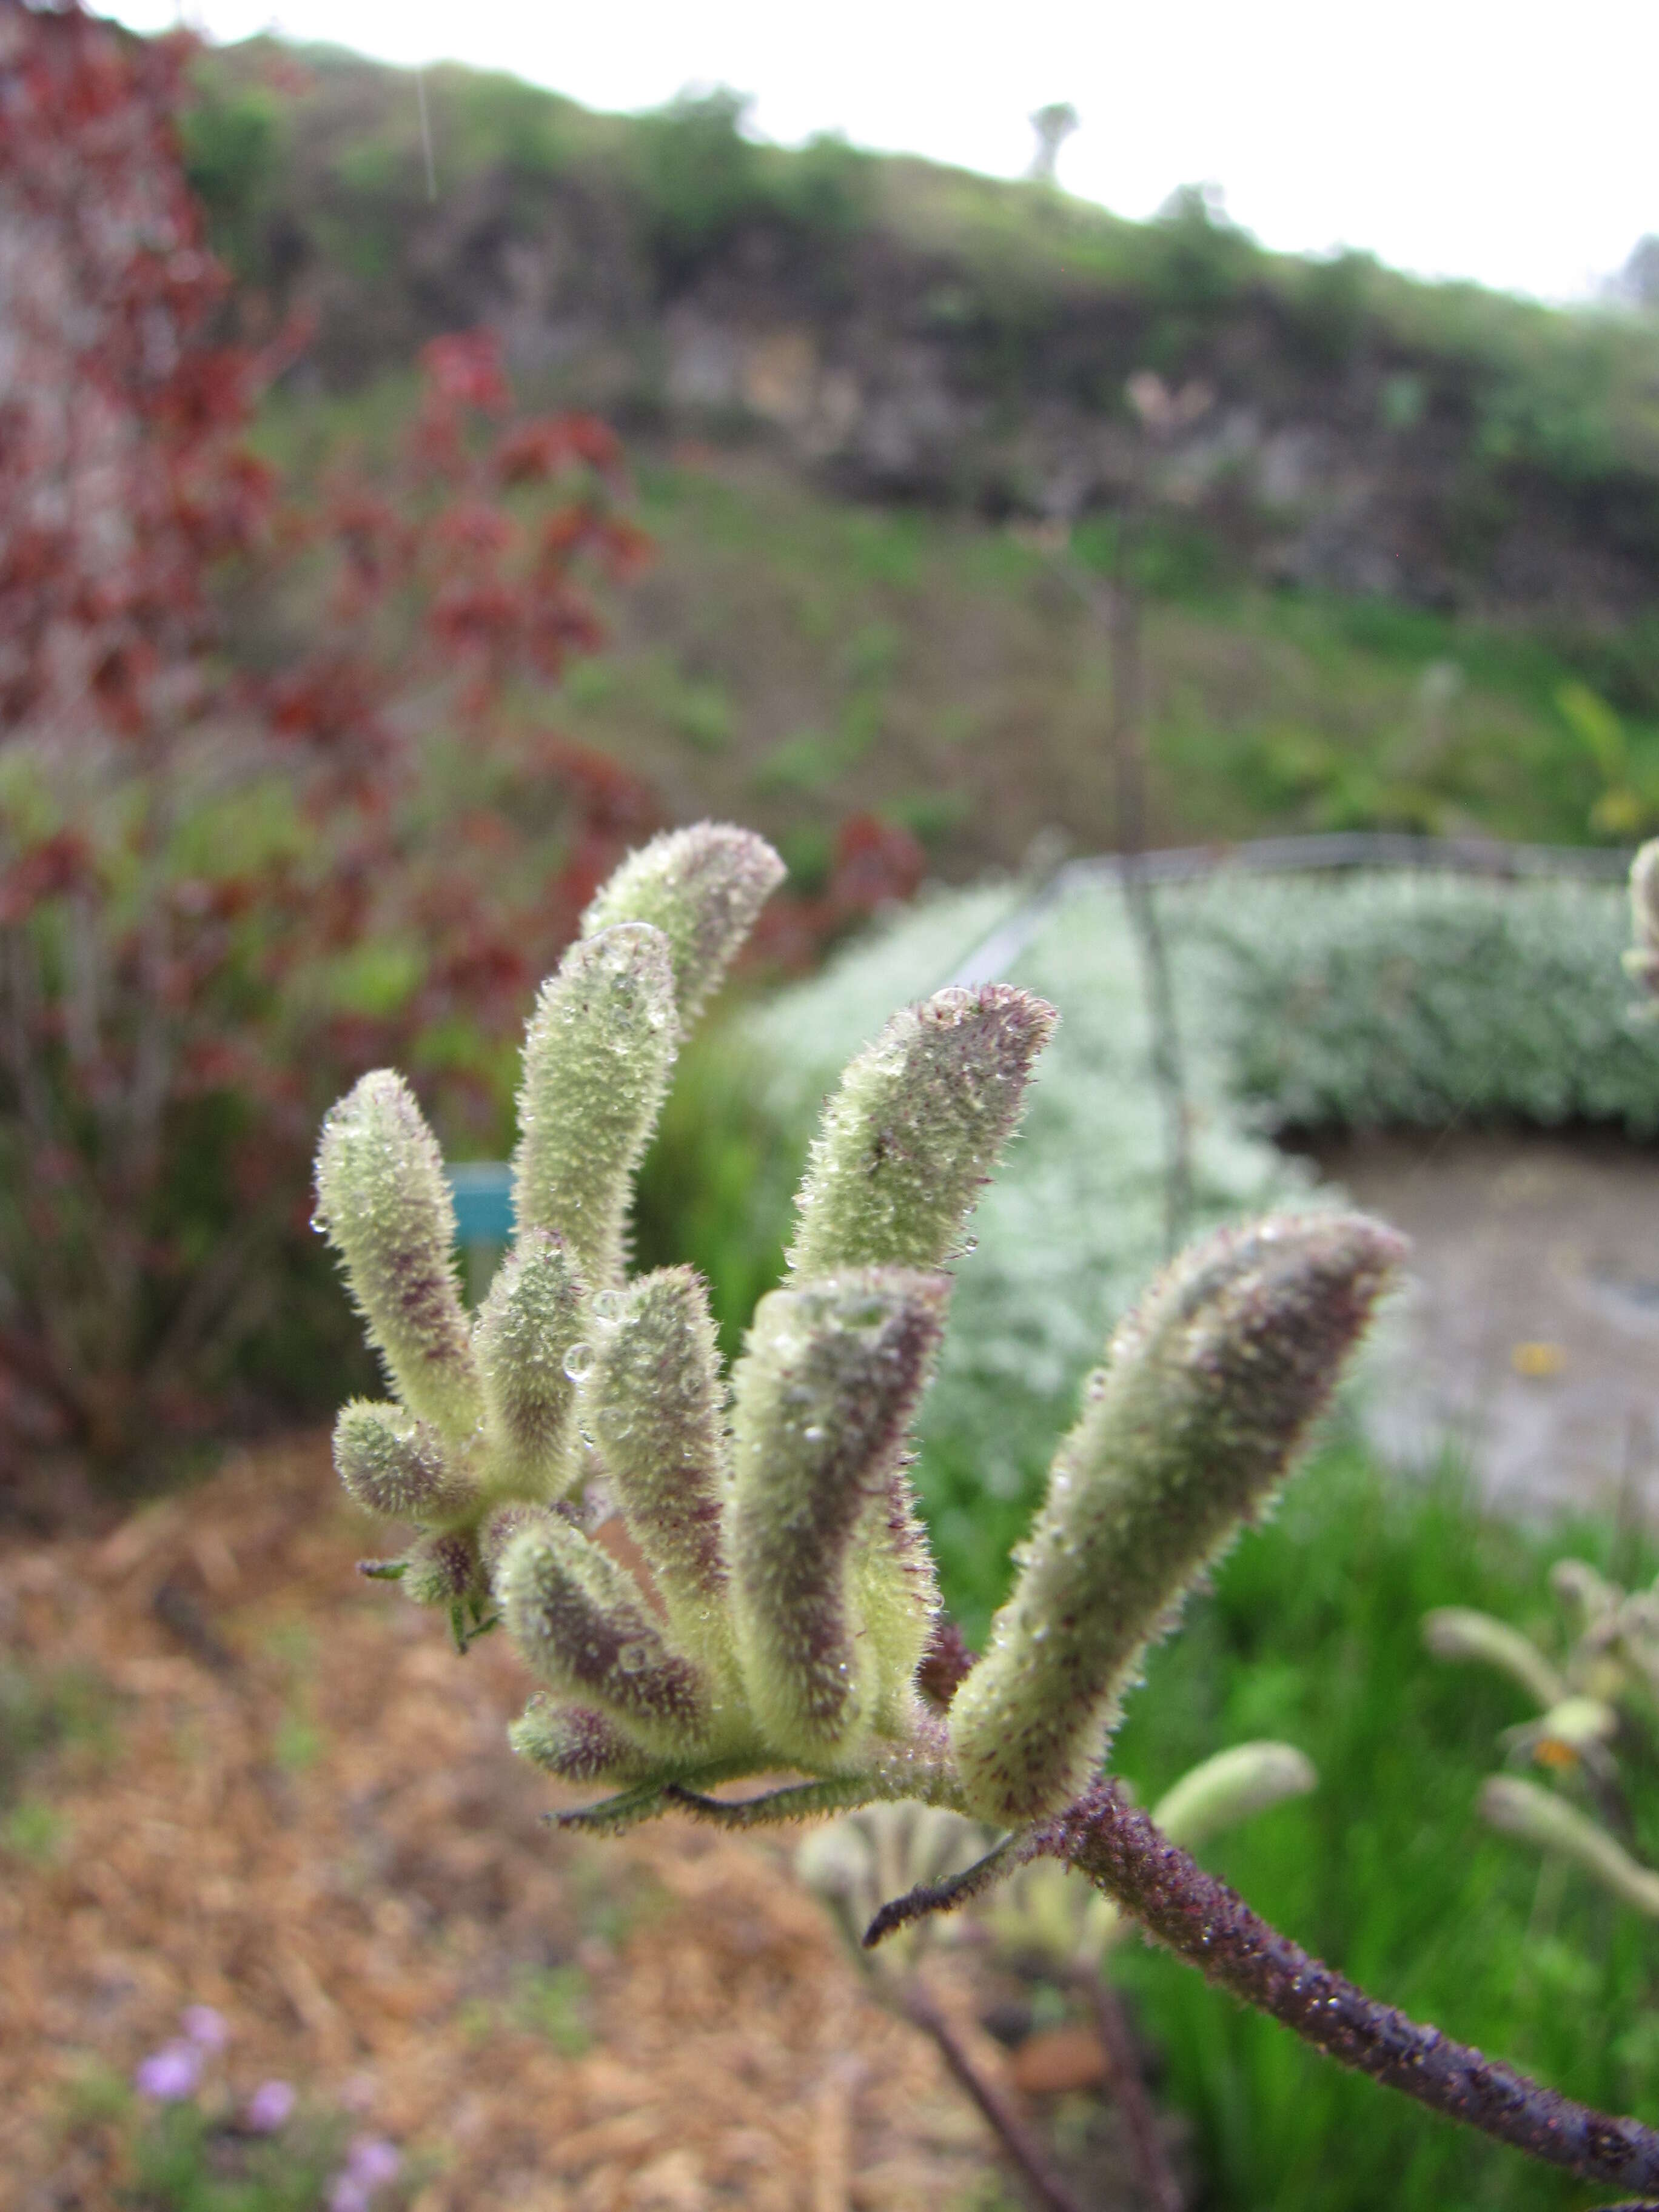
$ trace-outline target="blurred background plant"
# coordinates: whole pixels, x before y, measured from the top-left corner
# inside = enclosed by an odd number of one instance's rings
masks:
[[[1549,1577],[1559,1609],[1553,1656],[1541,1641],[1474,1607],[1442,1607],[1424,1617],[1425,1644],[1440,1660],[1483,1664],[1513,1681],[1537,1708],[1536,1717],[1506,1729],[1500,1740],[1510,1765],[1529,1768],[1548,1778],[1549,1789],[1520,1774],[1495,1775],[1482,1787],[1478,1802],[1482,1816],[1498,1831],[1516,1836],[1546,1854],[1538,1912],[1553,1917],[1565,1866],[1576,1865],[1620,1900],[1651,1918],[1659,1917],[1659,1875],[1648,1862],[1656,1832],[1652,1784],[1659,1770],[1659,1588],[1626,1591],[1583,1559],[1563,1559]]]

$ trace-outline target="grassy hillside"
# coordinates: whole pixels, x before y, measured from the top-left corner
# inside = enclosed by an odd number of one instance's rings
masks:
[[[649,778],[677,818],[709,812],[749,822],[775,839],[805,889],[822,877],[836,821],[863,807],[904,822],[923,839],[939,873],[962,881],[988,864],[1018,865],[1041,834],[1081,851],[1109,848],[1115,834],[1104,732],[1109,671],[1091,592],[1108,545],[1104,525],[1080,525],[1060,557],[1019,524],[836,499],[761,453],[706,448],[653,459],[648,441],[637,470],[639,515],[655,538],[658,556],[644,580],[611,599],[612,649],[575,667],[546,711],[568,733],[608,750]],[[1338,596],[1269,591],[1220,569],[1201,533],[1162,539],[1146,610],[1155,839],[1172,843],[1300,830],[1383,826],[1565,842],[1628,834],[1659,816],[1659,712],[1595,715],[1595,698],[1635,689],[1640,665],[1618,637],[1571,649],[1533,631]],[[400,387],[386,383],[354,401],[277,400],[264,425],[269,451],[302,470],[376,434],[397,412]]]
[[[1305,364],[1330,372],[1365,340],[1425,354],[1444,389],[1391,396],[1400,415],[1478,389],[1481,441],[1490,452],[1588,472],[1613,462],[1659,469],[1659,331],[1640,319],[1559,312],[1464,283],[1429,283],[1392,272],[1363,252],[1317,259],[1272,253],[1209,216],[1195,193],[1157,222],[1133,222],[1045,187],[1003,182],[909,156],[867,155],[831,137],[795,152],[753,143],[740,132],[741,103],[723,94],[641,118],[601,114],[509,76],[446,64],[428,72],[427,97],[440,201],[504,183],[507,212],[534,216],[538,195],[559,185],[611,203],[615,238],[640,264],[626,273],[672,292],[747,230],[791,233],[817,248],[812,282],[833,292],[854,240],[873,235],[955,264],[965,289],[931,304],[939,319],[973,326],[1009,370],[1066,301],[1095,293],[1139,313],[1146,365],[1179,374],[1194,341],[1253,294],[1274,308]],[[274,283],[306,250],[341,265],[368,288],[398,275],[428,195],[413,77],[332,47],[290,48],[263,38],[205,58],[190,137],[192,176],[214,208],[216,241],[249,282]]]
[[[413,80],[340,52],[257,41],[205,56],[187,134],[191,166],[252,323],[302,304],[316,316],[313,343],[267,416],[272,450],[312,466],[394,418],[415,348],[434,331],[496,322],[526,396],[601,404],[627,431],[657,565],[613,610],[615,652],[579,671],[550,708],[562,726],[647,774],[676,817],[714,811],[755,823],[780,842],[802,887],[822,878],[836,819],[870,806],[915,829],[946,877],[1019,860],[1044,831],[1089,850],[1115,838],[1103,742],[1108,676],[1092,591],[1137,480],[1147,501],[1135,556],[1147,588],[1154,838],[1171,842],[1297,829],[1394,827],[1549,840],[1633,837],[1659,817],[1659,322],[1553,311],[1465,286],[1418,283],[1357,256],[1321,263],[1265,253],[1191,201],[1165,221],[1134,225],[1054,192],[821,142],[796,154],[750,143],[723,96],[635,118],[599,115],[514,81],[448,66],[428,73],[436,194],[428,198]],[[1204,401],[1191,428],[1149,455],[1127,416],[1123,382],[1139,367]]]
[[[764,441],[798,472],[858,492],[994,514],[1084,516],[1115,510],[1139,475],[1162,510],[1254,576],[1358,589],[1425,605],[1521,607],[1600,632],[1638,620],[1659,594],[1659,323],[1632,313],[1557,312],[1465,285],[1428,284],[1391,274],[1362,254],[1315,260],[1266,253],[1189,193],[1161,221],[1133,224],[1046,187],[990,180],[910,158],[867,156],[831,139],[788,152],[744,137],[739,101],[720,94],[637,118],[600,115],[508,79],[447,66],[428,72],[432,190],[412,77],[341,52],[254,41],[206,57],[187,137],[191,169],[256,321],[299,304],[316,318],[306,375],[331,391],[362,389],[436,331],[489,320],[503,329],[520,376],[602,407],[630,430]],[[1155,373],[1187,411],[1149,456],[1127,392],[1136,374]]]

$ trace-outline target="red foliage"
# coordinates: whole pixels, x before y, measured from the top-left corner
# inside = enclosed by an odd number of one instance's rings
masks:
[[[927,854],[911,831],[872,814],[860,812],[845,819],[837,832],[829,878],[822,893],[813,896],[786,894],[774,900],[763,914],[752,944],[752,957],[766,965],[789,972],[804,972],[816,964],[829,945],[886,906],[910,898],[927,873]]]
[[[499,1110],[483,1071],[603,874],[654,821],[648,795],[619,769],[527,726],[519,702],[601,635],[576,570],[630,574],[645,542],[614,505],[625,484],[612,434],[587,416],[518,420],[497,343],[485,331],[441,338],[424,351],[424,395],[392,462],[300,501],[247,448],[251,407],[283,357],[222,344],[215,333],[226,286],[183,179],[175,132],[188,41],[140,42],[78,10],[0,1],[0,234],[9,313],[0,342],[0,735],[13,764],[0,817],[0,1446],[58,1438],[116,1459],[182,1420],[202,1419],[294,1255],[316,1111],[354,1073],[447,1027],[453,1047],[433,1073],[451,1121]],[[225,606],[278,607],[323,572],[323,617],[305,619],[306,650],[240,653]],[[433,776],[490,793],[445,833]],[[391,969],[343,981],[339,966],[380,947]]]
[[[304,1230],[308,1155],[319,1109],[368,1064],[413,1065],[445,1130],[501,1143],[505,1046],[597,885],[658,823],[651,793],[617,763],[538,726],[532,702],[602,631],[583,576],[625,580],[649,550],[625,512],[623,455],[611,430],[586,414],[519,418],[497,340],[483,330],[437,338],[422,354],[422,394],[392,455],[300,495],[249,448],[251,410],[300,342],[292,331],[260,353],[222,342],[227,284],[184,181],[175,129],[190,41],[138,41],[78,8],[0,3],[0,1460],[54,1441],[117,1462],[219,1413],[228,1376],[317,1266]],[[773,966],[804,967],[854,920],[915,888],[923,857],[907,833],[863,816],[843,825],[824,893],[777,903],[760,950]],[[289,1328],[288,1373],[310,1357]]]

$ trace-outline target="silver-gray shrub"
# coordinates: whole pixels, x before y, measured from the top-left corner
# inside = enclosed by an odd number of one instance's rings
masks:
[[[1405,872],[1286,882],[1223,874],[1168,898],[1191,1020],[1213,1024],[1231,1095],[1265,1128],[1442,1126],[1447,1121],[1519,1121],[1547,1127],[1579,1120],[1617,1126],[1638,1137],[1659,1132],[1659,1029],[1633,1018],[1621,960],[1629,930],[1627,898],[1619,887],[1566,880],[1506,883]]]

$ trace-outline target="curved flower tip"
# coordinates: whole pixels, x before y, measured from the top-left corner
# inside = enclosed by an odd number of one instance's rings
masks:
[[[704,822],[658,837],[628,859],[593,899],[580,926],[584,939],[624,921],[647,922],[664,933],[672,949],[675,997],[682,1030],[689,1029],[753,927],[764,902],[785,876],[784,864],[770,846],[755,833],[732,825]]]
[[[1036,1060],[1052,1034],[1059,1016],[1046,1002],[1016,987],[996,982],[972,989],[949,988],[892,1018],[873,1044],[852,1062],[827,1106],[797,1203],[799,1222],[787,1261],[797,1277],[810,1278],[854,1265],[936,1267],[951,1257],[980,1193],[1017,1124]]]

